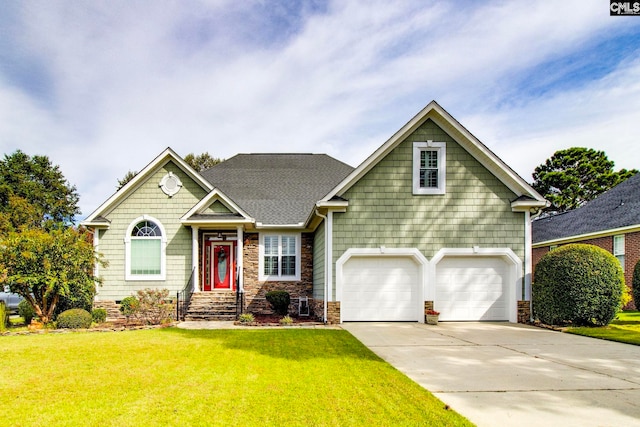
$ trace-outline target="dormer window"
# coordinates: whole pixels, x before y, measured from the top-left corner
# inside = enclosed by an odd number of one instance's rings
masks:
[[[439,142],[428,141],[426,142],[413,142],[413,194],[418,195],[434,195],[445,194],[446,182],[446,142]]]

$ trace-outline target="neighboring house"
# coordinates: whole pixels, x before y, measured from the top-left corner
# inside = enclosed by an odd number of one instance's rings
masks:
[[[226,304],[238,311],[269,312],[265,297],[268,290],[284,289],[290,292],[294,309],[300,297],[308,299],[314,315],[329,322],[354,321],[424,321],[425,310],[433,308],[441,312],[440,320],[528,320],[531,262],[530,214],[547,205],[544,199],[440,106],[433,101],[355,169],[329,156],[314,154],[240,154],[199,174],[168,148],[82,222],[94,230],[95,245],[110,264],[97,272],[104,280],[96,298],[97,305],[113,304],[143,288],[167,288],[174,293],[193,286],[194,301],[209,297],[230,296]],[[214,319],[222,309],[210,304],[206,309]]]
[[[610,252],[618,258],[625,272],[625,282],[631,288],[634,265],[640,260],[640,174],[636,174],[579,208],[560,214],[542,218],[536,220],[532,223],[534,267],[542,256],[557,246],[569,243],[582,243],[596,245]]]

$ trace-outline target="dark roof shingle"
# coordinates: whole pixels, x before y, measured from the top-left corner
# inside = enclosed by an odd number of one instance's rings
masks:
[[[535,220],[532,224],[532,237],[533,243],[541,242],[608,230],[640,224],[640,174],[636,174],[577,209],[560,214]]]
[[[324,154],[239,154],[201,173],[212,185],[220,190],[257,221],[265,224],[280,225],[304,223],[311,212],[315,203],[320,200],[349,174],[354,168]]]

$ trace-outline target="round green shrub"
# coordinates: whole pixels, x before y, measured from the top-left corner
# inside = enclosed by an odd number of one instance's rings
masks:
[[[137,312],[140,305],[139,301],[136,297],[132,296],[128,296],[123,299],[120,303],[119,311],[128,319],[133,316],[135,316]]]
[[[103,323],[106,321],[107,313],[106,309],[102,308],[96,308],[91,311],[92,321],[96,323]]]
[[[33,308],[26,300],[22,300],[18,305],[18,312],[19,316],[23,318],[26,325],[29,325],[34,317],[36,316],[36,314]]]
[[[71,309],[61,313],[57,319],[57,327],[64,329],[86,329],[90,327],[92,322],[92,317],[90,313],[83,309]]]
[[[278,314],[282,315],[286,315],[288,312],[288,308],[290,304],[290,296],[288,292],[283,290],[277,290],[275,291],[271,291],[266,293],[266,299],[269,303],[274,311]]]
[[[636,310],[640,310],[640,259],[635,265],[633,274],[632,279],[632,291],[633,299],[636,309]]]
[[[613,255],[601,248],[592,245],[580,244],[570,244],[558,248],[547,253],[536,266],[535,279],[533,286],[533,304],[534,316],[545,324],[562,325],[571,324],[578,325],[607,325],[615,316],[621,307],[622,296],[625,289],[624,274],[619,262]]]

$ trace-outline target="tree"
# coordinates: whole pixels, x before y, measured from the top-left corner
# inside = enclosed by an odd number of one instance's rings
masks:
[[[95,293],[95,287],[99,280],[94,274],[94,264],[106,265],[102,258],[94,252],[94,248],[83,233],[70,227],[47,230],[38,228],[28,229],[18,232],[13,231],[0,240],[0,263],[3,273],[0,279],[0,284],[8,285],[11,292],[19,294],[32,306],[43,323],[51,322],[57,304],[63,298],[72,298],[73,296],[90,294],[92,299]]]
[[[192,153],[189,153],[184,159],[186,163],[187,163],[197,171],[201,172],[214,166],[222,162],[224,160],[220,158],[215,158],[211,156],[208,152],[206,152],[196,156]]]
[[[70,185],[64,177],[58,166],[52,165],[48,157],[37,155],[32,157],[19,150],[10,155],[5,155],[4,159],[0,161],[0,213],[3,217],[3,221],[12,223],[14,228],[21,221],[14,216],[22,214],[17,206],[27,203],[32,206],[33,212],[39,217],[41,225],[48,223],[73,223],[75,215],[81,213],[78,206],[79,196],[75,187]]]
[[[535,168],[533,175],[534,181],[532,186],[552,204],[546,211],[550,213],[559,213],[579,207],[585,203],[637,173],[636,169],[629,170],[623,169],[617,172],[614,171],[614,162],[609,160],[604,152],[581,147],[575,147],[557,151],[544,163]]]
[[[118,180],[118,181],[117,192],[136,176],[138,172],[129,170],[122,179]]]

